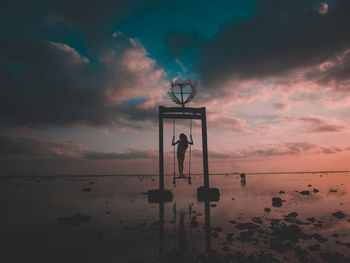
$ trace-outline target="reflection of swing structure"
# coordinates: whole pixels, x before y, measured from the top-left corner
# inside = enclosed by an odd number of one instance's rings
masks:
[[[206,107],[196,108],[185,107],[185,104],[191,101],[196,94],[197,82],[188,81],[186,82],[182,82],[172,83],[170,92],[169,93],[170,98],[177,104],[181,105],[181,107],[169,107],[159,106],[159,189],[155,190],[149,190],[149,199],[156,200],[160,198],[171,199],[172,194],[170,190],[164,189],[164,159],[163,126],[163,119],[173,119],[173,134],[175,134],[175,119],[190,119],[190,133],[192,133],[192,119],[201,120],[202,142],[203,164],[203,171],[204,185],[197,189],[197,198],[203,200],[210,196],[214,199],[219,199],[219,190],[216,188],[210,188],[209,183],[208,153],[207,138]],[[174,185],[177,178],[175,175],[175,154],[174,157],[174,180],[173,178]],[[190,166],[189,168],[189,174],[187,178],[191,183],[190,172]],[[187,94],[188,96],[185,100],[184,95]],[[191,160],[189,156],[189,167]]]
[[[181,254],[182,253],[186,252],[188,249],[188,244],[186,236],[185,225],[185,212],[181,212],[180,214],[179,227],[179,231],[177,231],[177,214],[176,203],[174,203],[173,205],[174,221],[173,219],[174,225],[174,248],[177,253],[178,250]],[[193,204],[191,204],[188,209],[188,213],[190,222],[192,222],[192,208]],[[193,250],[192,225],[191,224],[190,230],[191,250]]]
[[[175,252],[179,252],[179,255],[183,255],[186,251],[187,242],[185,237],[184,226],[184,213],[180,213],[179,231],[177,234],[176,208],[176,204],[175,202],[173,207],[174,215],[174,225],[175,223],[174,232],[174,246]],[[211,233],[210,210],[210,201],[204,201],[205,219],[205,239],[204,250],[206,255],[210,255],[211,249]],[[159,202],[159,252],[159,256],[161,259],[164,255],[164,248],[165,244],[164,239],[164,202]],[[191,242],[191,246],[193,249],[192,230],[192,225],[190,235]],[[192,213],[191,206],[189,208],[189,216],[191,217]]]

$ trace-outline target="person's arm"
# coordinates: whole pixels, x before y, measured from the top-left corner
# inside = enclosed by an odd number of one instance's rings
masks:
[[[172,142],[172,146],[176,145],[176,143],[177,145],[179,141],[174,142],[175,136],[173,136]]]
[[[190,137],[191,141],[189,142],[188,143],[192,145],[193,145],[193,139],[191,134]]]

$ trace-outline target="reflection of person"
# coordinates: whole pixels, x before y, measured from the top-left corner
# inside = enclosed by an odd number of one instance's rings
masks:
[[[172,146],[178,144],[177,149],[177,155],[178,161],[179,173],[181,177],[184,177],[183,172],[183,165],[185,157],[185,153],[187,149],[189,144],[193,145],[193,143],[192,134],[190,137],[191,141],[188,141],[187,137],[185,134],[181,133],[179,136],[179,140],[175,142],[174,143],[175,137],[173,136],[172,142]]]
[[[187,244],[185,228],[185,217],[184,219],[185,214],[183,211],[180,215],[179,230],[178,237],[179,235],[178,246],[181,253],[182,253],[186,252],[187,248]]]

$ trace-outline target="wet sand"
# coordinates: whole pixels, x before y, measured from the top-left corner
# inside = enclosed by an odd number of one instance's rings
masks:
[[[207,203],[197,201],[196,188],[202,185],[203,177],[194,175],[191,186],[186,181],[178,180],[172,202],[161,204],[148,202],[145,193],[149,189],[157,188],[158,180],[156,176],[90,177],[64,177],[0,178],[0,205],[1,209],[0,230],[1,262],[350,262],[350,174],[295,174],[275,175],[247,175],[246,184],[242,185],[238,175],[218,176],[211,176],[211,187],[218,187],[221,193],[220,201]],[[167,188],[172,188],[172,177],[167,177],[165,181]]]

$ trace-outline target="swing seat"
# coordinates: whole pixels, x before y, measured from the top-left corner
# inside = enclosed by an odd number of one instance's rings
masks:
[[[178,176],[174,177],[174,179],[188,179],[191,177],[187,176]]]

